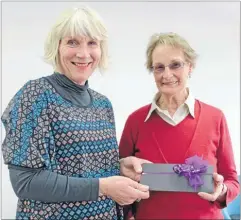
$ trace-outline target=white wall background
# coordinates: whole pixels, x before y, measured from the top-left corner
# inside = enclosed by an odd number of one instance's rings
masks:
[[[91,87],[108,96],[112,101],[115,113],[118,139],[119,140],[126,118],[134,110],[151,101],[156,91],[153,78],[145,69],[145,51],[149,37],[156,32],[176,32],[185,37],[200,55],[197,66],[191,79],[190,85],[196,97],[223,110],[227,118],[232,140],[238,172],[240,172],[240,95],[240,27],[239,20],[240,14],[238,2],[139,2],[91,2],[87,4],[97,10],[105,21],[109,31],[110,45],[110,53],[112,60],[109,71],[102,77],[97,71],[90,80]],[[18,2],[3,2],[2,7],[2,110],[4,110],[11,98],[27,80],[51,74],[53,69],[42,61],[43,51],[43,43],[49,30],[56,18],[63,9],[86,3],[48,2]],[[17,199],[13,192],[9,179],[7,167],[2,164],[2,219],[14,219]],[[5,134],[2,128],[2,139]]]

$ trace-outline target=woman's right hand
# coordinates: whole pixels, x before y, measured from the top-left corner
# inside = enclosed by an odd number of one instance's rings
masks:
[[[132,204],[135,200],[145,199],[149,198],[149,187],[145,185],[139,184],[138,182],[134,181],[129,178],[121,176],[111,176],[113,177],[104,178],[100,178],[99,181],[99,189],[100,195],[105,195],[110,197],[119,204],[122,205],[127,205]]]

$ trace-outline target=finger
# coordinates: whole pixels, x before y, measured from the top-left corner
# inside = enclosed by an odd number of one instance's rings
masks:
[[[149,191],[149,186],[141,184],[139,184],[139,183],[134,181],[130,179],[129,178],[129,182],[128,182],[130,187],[131,187],[140,191],[144,192]]]
[[[142,164],[147,163],[151,163],[153,162],[144,159],[136,158],[138,157],[133,157],[132,160],[132,162],[134,170],[138,173],[142,173]]]
[[[137,173],[141,174],[142,172],[141,160],[137,158],[133,158],[132,161],[133,167],[136,173]]]
[[[142,174],[139,174],[135,175],[135,176],[133,180],[137,181],[138,183],[140,181],[141,175]]]
[[[139,200],[144,199],[148,199],[150,195],[149,192],[149,191],[144,192],[140,191],[138,191],[138,198]]]
[[[138,183],[135,188],[140,191],[145,192],[149,191],[149,186],[141,184]]]
[[[150,191],[140,191],[139,189],[129,186],[129,190],[128,190],[129,192],[128,193],[129,197],[131,200],[133,202],[137,200],[146,199],[148,199],[150,195],[149,192]]]
[[[138,182],[139,181],[138,178],[139,173],[138,176],[134,171],[130,172],[128,171],[126,172],[127,173],[123,172],[123,176],[124,176],[131,179],[132,180]]]
[[[148,163],[154,163],[150,161],[149,160],[141,159],[140,159],[141,160],[141,164]]]
[[[203,192],[199,192],[198,194],[201,198],[206,200],[209,201],[214,201],[215,197],[214,199],[213,194],[211,194]]]
[[[219,196],[221,194],[223,186],[221,185],[223,184],[218,184],[216,187],[215,192],[211,194],[203,192],[199,192],[198,195],[202,198],[206,200],[214,202]]]
[[[218,182],[223,183],[224,179],[225,178],[221,175],[217,173],[213,173],[213,178],[215,182]]]

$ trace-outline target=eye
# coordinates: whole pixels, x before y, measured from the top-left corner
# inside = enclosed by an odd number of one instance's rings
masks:
[[[87,43],[91,46],[94,45],[92,46],[97,45],[98,45],[98,43],[94,40],[92,40]]]
[[[158,65],[154,67],[154,70],[159,72],[163,72],[165,69],[164,65]]]
[[[182,65],[182,63],[177,61],[175,62],[174,62],[169,65],[170,69],[177,69],[181,67]]]
[[[70,40],[68,40],[67,44],[71,46],[75,46],[79,44],[78,43],[76,40],[72,39]]]

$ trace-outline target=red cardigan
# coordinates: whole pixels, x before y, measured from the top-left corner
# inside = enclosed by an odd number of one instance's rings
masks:
[[[120,152],[120,157],[134,156],[152,161],[154,163],[184,163],[185,158],[195,155],[201,156],[208,161],[210,165],[213,165],[216,172],[224,176],[225,183],[228,189],[227,193],[226,204],[221,204],[217,202],[212,203],[201,198],[196,193],[170,192],[151,192],[150,198],[139,202],[136,214],[136,219],[223,219],[221,209],[238,195],[239,191],[239,186],[230,137],[225,117],[220,110],[197,100],[195,102],[195,119],[189,114],[184,120],[177,125],[173,126],[164,121],[156,112],[153,112],[150,118],[145,122],[144,121],[150,109],[151,105],[144,106],[133,113],[128,117],[120,142],[119,148]]]

